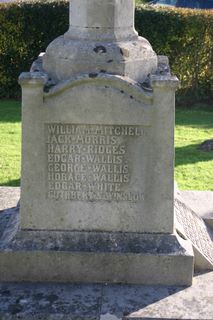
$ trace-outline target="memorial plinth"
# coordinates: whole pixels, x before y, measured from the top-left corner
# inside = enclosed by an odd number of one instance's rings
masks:
[[[14,237],[5,235],[0,254],[1,280],[11,281],[59,281],[82,282],[110,282],[160,284],[191,284],[193,272],[193,254],[190,242],[181,238],[174,229],[173,172],[174,150],[174,103],[175,91],[179,84],[178,79],[170,74],[167,58],[157,57],[147,40],[139,37],[134,29],[134,8],[132,0],[121,1],[93,0],[71,0],[71,20],[68,32],[55,40],[48,46],[47,51],[38,61],[33,64],[31,72],[21,74],[19,81],[22,87],[22,165],[20,225],[18,221],[13,230]]]

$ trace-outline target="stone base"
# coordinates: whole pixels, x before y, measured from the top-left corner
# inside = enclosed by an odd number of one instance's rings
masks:
[[[57,83],[62,80],[68,79],[79,74],[92,73],[100,73],[100,72],[125,76],[142,83],[146,79],[148,74],[155,73],[157,68],[158,59],[149,42],[145,38],[137,37],[128,41],[104,42],[90,41],[86,41],[67,39],[66,36],[60,36],[50,43],[47,48],[46,53],[42,58],[42,63],[43,69],[51,78],[53,82]]]
[[[178,285],[191,285],[193,274],[193,255],[192,248],[188,240],[183,240],[177,235],[155,234],[119,233],[81,232],[43,231],[18,230],[19,220],[19,214],[17,209],[10,217],[4,232],[0,240],[0,281],[62,282],[107,283],[155,284]],[[0,218],[5,219],[4,215],[8,213],[1,213]]]
[[[189,287],[181,286],[155,286],[108,284],[87,284],[23,283],[0,283],[0,319],[9,320],[105,320],[128,320],[132,319],[143,320],[176,320],[180,319],[191,320],[212,320],[213,308],[213,272],[194,275],[193,285]]]

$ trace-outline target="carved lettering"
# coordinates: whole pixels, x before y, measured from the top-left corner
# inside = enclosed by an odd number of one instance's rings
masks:
[[[132,143],[136,139],[141,139],[144,133],[142,126],[94,125],[60,124],[45,124],[45,133],[47,168],[47,198],[51,199],[60,200],[97,201],[130,201],[134,202],[143,200],[143,194],[139,191],[132,191],[130,186],[131,180],[131,162],[129,158],[129,149]]]

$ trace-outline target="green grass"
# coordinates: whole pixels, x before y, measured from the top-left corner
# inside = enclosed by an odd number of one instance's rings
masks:
[[[193,110],[189,111],[176,109],[176,128],[175,135],[176,159],[175,178],[180,189],[187,190],[193,189],[196,190],[213,190],[213,180],[212,176],[213,170],[213,151],[209,152],[201,151],[197,149],[199,144],[208,139],[213,139],[213,112],[210,112],[198,110]]]
[[[213,168],[213,152],[205,152],[197,149],[198,145],[205,140],[209,139],[213,139],[213,111],[191,110],[177,109],[176,114],[176,130],[175,134],[176,154],[176,159],[175,178],[178,183],[179,188],[184,190],[213,190],[213,180],[212,176]],[[21,108],[19,102],[11,101],[0,101],[0,185],[17,186],[20,184],[20,134]]]
[[[21,143],[20,139],[21,129],[20,123],[21,119],[21,107],[20,102],[12,101],[0,101],[0,185],[14,186],[18,186],[20,183],[20,149]]]

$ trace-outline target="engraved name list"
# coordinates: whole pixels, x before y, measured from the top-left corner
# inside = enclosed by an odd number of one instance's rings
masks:
[[[45,124],[46,148],[47,157],[47,198],[59,200],[100,201],[139,201],[143,200],[143,194],[139,191],[132,191],[130,186],[132,169],[129,157],[129,147],[133,140],[131,139],[139,139],[143,134],[143,128],[139,126],[109,125],[85,125],[52,123],[50,124]]]

